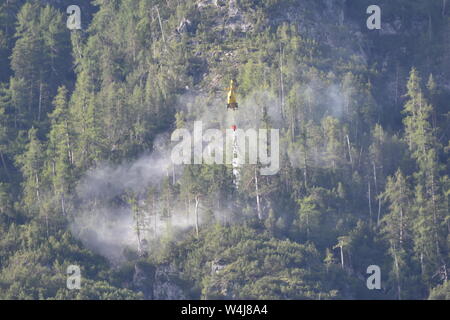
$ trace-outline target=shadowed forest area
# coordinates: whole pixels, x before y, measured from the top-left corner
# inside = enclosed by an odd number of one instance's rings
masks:
[[[450,3],[445,0],[184,0],[0,0],[0,299],[450,299],[450,161]],[[226,91],[231,79],[236,80],[239,109],[233,114],[239,128],[278,128],[280,136],[280,168],[277,174],[264,176],[259,173],[260,164],[241,166],[239,188],[235,187],[231,165],[172,165],[169,157],[174,146],[169,136],[177,127],[191,130],[194,122],[201,120],[205,128],[229,129],[231,112],[226,109]],[[381,7],[381,30],[368,30],[366,8],[374,3]],[[66,7],[76,4],[81,8],[81,30],[68,30]],[[368,290],[366,283],[368,266],[381,267],[381,290]],[[81,289],[69,290],[66,285],[68,267],[73,265],[81,267]]]

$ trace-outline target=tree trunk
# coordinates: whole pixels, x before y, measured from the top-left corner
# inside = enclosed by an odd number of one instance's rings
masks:
[[[42,81],[40,81],[39,90],[39,94],[38,111],[38,120],[39,122],[41,117],[42,99]]]
[[[375,194],[378,199],[378,205],[377,222],[377,226],[379,225],[380,221],[380,215],[381,205],[380,198],[378,193],[378,189],[377,176],[375,162],[372,162],[373,166],[374,183],[375,187]]]
[[[308,155],[306,139],[306,135],[305,134],[304,150],[304,156],[303,160],[304,164],[304,186],[307,191],[308,188],[308,181],[307,183],[308,176],[307,159]]]
[[[378,197],[378,208],[377,221],[377,225],[381,224],[380,223],[381,215],[381,197]]]
[[[192,197],[188,196],[188,211],[187,209],[188,221],[190,216],[191,202],[191,198]]]
[[[280,82],[281,100],[281,107],[280,105],[281,110],[281,114],[283,119],[284,119],[284,87],[283,68],[283,55],[284,51],[281,47],[280,49]]]
[[[172,166],[172,180],[174,186],[176,182],[176,178],[174,166]]]
[[[166,47],[166,44],[163,28],[161,19],[159,11],[158,6],[155,6],[155,7],[157,14],[159,23],[162,36],[163,43],[165,44]]]
[[[186,222],[188,225],[189,221],[189,207],[188,200],[189,199],[185,198],[184,205],[185,205],[186,215]]]
[[[36,191],[36,195],[39,208],[40,210],[40,183],[39,178],[37,173],[35,173]],[[49,236],[49,221],[48,212],[46,209],[45,213],[45,217],[46,231],[47,239]]]
[[[351,151],[351,147],[349,137],[347,134],[346,136],[348,147],[349,159],[352,167],[353,169],[353,161]]]
[[[198,213],[200,198],[197,194],[195,197],[195,225],[196,235],[198,239],[199,233],[199,218]]]
[[[369,178],[368,185],[368,192],[369,204],[368,202],[369,206],[369,210],[370,224],[372,221],[372,213],[371,196],[371,189],[370,180]]]
[[[400,207],[400,232],[399,239],[400,245],[403,245],[403,237],[404,233],[403,226],[404,226],[403,219],[404,221],[403,213],[403,209],[404,208]]]
[[[305,240],[309,241],[310,228],[309,227],[309,213],[306,213],[306,237],[307,239]]]
[[[65,201],[64,194],[65,193],[61,192],[61,207],[63,216],[66,216],[65,207]]]
[[[397,290],[398,300],[401,300],[401,291],[400,276],[400,272],[398,260],[395,245],[395,243],[394,242],[392,249],[394,255],[395,269],[397,284]]]
[[[68,154],[69,162],[72,166],[74,163],[74,159],[72,147],[70,134],[69,133],[69,125],[67,121],[65,123],[66,131],[66,135],[67,143],[66,145],[68,149]]]
[[[10,178],[9,171],[7,167],[6,162],[4,158],[3,152],[0,149],[0,156],[2,163],[3,166],[5,170],[6,175],[8,179]]]
[[[142,254],[141,240],[140,229],[139,223],[138,221],[140,220],[136,219],[136,232],[138,244],[137,243],[138,255],[141,256]]]
[[[35,173],[36,190],[36,193],[37,201],[40,202],[40,185],[39,178],[37,173]]]
[[[420,258],[421,274],[423,278],[424,272],[424,257],[423,252],[420,252]]]
[[[436,249],[436,253],[439,259],[441,256],[439,245],[439,239],[438,230],[439,226],[438,225],[436,197],[435,183],[434,174],[435,173],[431,172],[431,191],[433,210],[433,215],[434,233]]]
[[[156,240],[157,236],[157,213],[155,210],[154,215],[154,237]],[[154,205],[153,207],[155,207]]]
[[[260,204],[260,198],[258,182],[257,168],[255,165],[255,183],[256,195],[257,213],[259,220],[262,220],[262,216]]]

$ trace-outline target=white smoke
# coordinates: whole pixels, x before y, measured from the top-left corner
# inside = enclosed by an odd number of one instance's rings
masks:
[[[142,156],[135,161],[114,165],[107,163],[102,163],[87,172],[77,185],[76,192],[78,200],[71,225],[71,231],[88,248],[106,257],[112,262],[119,263],[123,260],[124,249],[129,248],[135,251],[138,247],[138,240],[136,232],[136,224],[131,207],[127,202],[126,195],[131,192],[138,195],[140,205],[143,209],[149,231],[142,236],[150,245],[169,235],[176,237],[188,230],[193,230],[196,222],[193,202],[186,208],[184,200],[174,199],[171,203],[171,216],[163,216],[163,200],[158,199],[155,204],[156,215],[150,215],[146,208],[145,192],[151,187],[161,190],[163,179],[169,179],[171,183],[177,184],[182,173],[183,166],[173,166],[171,158],[171,153],[173,145],[170,141],[170,134],[166,133],[157,137],[153,144],[153,152]],[[183,103],[179,110],[183,110],[192,117],[185,120],[186,129],[192,129],[195,119],[201,120],[206,128],[227,126],[227,113],[225,104],[212,103],[208,105],[198,103],[206,100],[201,95],[187,94],[180,99]],[[215,210],[213,214],[218,222],[230,223],[230,212]],[[199,224],[204,220],[205,208],[200,207]],[[213,203],[216,195],[209,195]]]
[[[180,173],[180,168],[175,168],[171,165],[169,144],[167,136],[160,136],[155,140],[154,153],[144,155],[135,161],[114,166],[109,164],[103,164],[87,172],[84,178],[78,183],[77,190],[78,205],[75,211],[71,225],[72,233],[83,242],[85,246],[93,250],[115,262],[121,262],[124,249],[128,247],[134,250],[138,249],[138,242],[136,230],[136,223],[130,206],[126,200],[126,194],[131,192],[137,195],[147,225],[141,236],[141,240],[151,241],[157,239],[171,231],[175,233],[193,227],[195,223],[194,215],[187,216],[186,210],[174,206],[169,217],[161,217],[161,202],[157,199],[155,206],[156,215],[150,215],[145,203],[145,193],[150,186],[160,190],[163,178],[174,180]]]
[[[84,245],[115,262],[122,260],[124,249],[128,247],[134,250],[138,247],[135,223],[130,205],[126,202],[125,195],[130,191],[141,196],[140,203],[145,210],[145,202],[141,194],[150,187],[160,189],[164,178],[176,182],[181,175],[182,166],[173,167],[171,159],[172,144],[168,133],[155,138],[153,152],[142,156],[135,161],[114,165],[104,163],[87,172],[78,184],[77,191],[78,204],[74,214],[71,229],[74,235],[82,241]],[[212,99],[200,94],[186,94],[181,97],[178,110],[186,113],[185,126],[191,132],[194,121],[202,121],[204,129],[213,128],[226,129],[233,125],[245,130],[250,128],[257,129],[261,127],[264,109],[270,120],[271,128],[284,128],[279,97],[267,91],[250,93],[246,98],[239,101],[239,111],[228,111],[223,97],[218,95]],[[174,237],[187,230],[193,230],[195,223],[194,210],[187,210],[180,201],[174,201],[170,217],[161,218],[161,203],[156,203],[160,214],[147,217],[149,230],[144,236],[147,241],[157,240],[171,232]],[[339,115],[342,111],[343,97],[336,86],[325,88],[326,94],[321,97],[332,107],[334,115]],[[224,223],[231,223],[231,209],[226,212],[217,210],[213,213],[216,219]],[[290,159],[293,164],[300,164],[300,155],[295,152],[289,152]],[[306,88],[315,96],[320,96],[319,89],[311,85]],[[225,202],[224,198],[218,201]]]

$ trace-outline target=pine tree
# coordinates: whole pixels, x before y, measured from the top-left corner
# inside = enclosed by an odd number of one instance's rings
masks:
[[[0,175],[0,180],[10,180],[10,171],[6,162],[6,154],[9,148],[8,148],[11,141],[12,131],[10,127],[11,125],[9,116],[5,114],[5,104],[8,104],[9,101],[5,102],[0,91],[0,168],[1,166]],[[9,97],[5,99],[7,101]]]
[[[19,86],[11,86],[11,90],[20,90],[15,96],[23,96],[19,99],[15,99],[18,114],[28,113],[24,120],[28,126],[34,121],[40,122],[45,120],[45,114],[51,110],[51,97],[56,91],[58,84],[64,80],[68,74],[70,62],[65,58],[70,54],[69,47],[69,41],[66,31],[63,26],[62,14],[49,6],[41,8],[37,2],[27,2],[19,11],[16,33],[17,40],[11,56],[11,67],[14,73],[11,83]]]
[[[396,296],[399,300],[405,298],[409,298],[407,294],[403,292],[408,280],[408,272],[414,263],[413,256],[413,247],[412,240],[414,236],[413,229],[413,222],[412,193],[409,189],[407,180],[399,169],[394,177],[388,178],[385,191],[382,195],[382,199],[389,203],[389,213],[382,218],[382,229],[390,245],[389,251],[392,256],[393,262],[393,272],[395,279]]]
[[[91,167],[95,166],[96,162],[99,161],[104,149],[104,140],[101,134],[101,128],[100,113],[95,102],[94,88],[93,81],[89,75],[89,70],[83,70],[78,76],[76,87],[70,101],[70,117],[72,120],[74,135],[76,137],[74,149],[75,149],[73,160],[77,168],[83,171]]]
[[[344,147],[342,141],[342,135],[339,120],[335,118],[331,117],[326,117],[322,122],[322,126],[326,143],[326,159],[331,163],[331,167],[334,169],[338,168],[342,160],[342,153]]]
[[[71,185],[74,178],[73,173],[73,148],[72,125],[69,114],[67,99],[68,90],[64,87],[59,87],[58,93],[53,102],[54,108],[53,112],[48,116],[51,121],[51,128],[48,136],[47,161],[47,174],[52,184],[54,195],[60,201],[62,215],[66,215],[66,206],[67,198],[71,190]]]
[[[301,231],[305,233],[306,237],[306,241],[310,241],[312,239],[316,238],[316,234],[318,227],[320,224],[320,213],[317,208],[314,198],[310,196],[297,201],[299,208],[298,214],[299,216],[298,222]],[[311,233],[315,233],[312,236]]]
[[[433,108],[425,99],[421,86],[421,80],[417,70],[413,68],[407,85],[407,95],[408,99],[405,105],[404,110],[405,137],[412,155],[416,161],[418,169],[415,175],[417,183],[415,200],[416,198],[415,208],[417,215],[415,222],[415,241],[416,251],[420,258],[424,278],[428,283],[431,279],[440,268],[446,269],[448,264],[442,254],[442,247],[446,244],[440,243],[441,235],[449,232],[442,229],[442,223],[444,216],[439,185],[438,184],[439,167],[437,159],[438,145],[432,126],[429,119]]]
[[[142,256],[144,253],[144,245],[146,242],[145,237],[146,231],[147,233],[149,227],[147,218],[145,212],[142,207],[138,195],[134,192],[130,190],[127,194],[127,201],[130,206],[133,217],[134,225],[134,230],[136,234],[137,240],[137,250],[139,255]]]
[[[25,208],[30,216],[38,215],[42,199],[43,183],[41,180],[45,156],[43,152],[43,146],[41,142],[37,137],[37,129],[31,128],[28,134],[28,142],[25,153],[21,155],[17,158],[17,162],[21,169],[22,174],[24,178],[23,187],[23,200]]]

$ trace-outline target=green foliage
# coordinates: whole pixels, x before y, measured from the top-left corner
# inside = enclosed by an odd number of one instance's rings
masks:
[[[362,18],[370,1],[335,2],[306,0],[236,0],[235,5],[193,1],[80,1],[83,9],[82,31],[69,31],[65,26],[65,9],[70,1],[42,4],[38,1],[12,0],[0,3],[0,299],[149,299],[158,289],[160,278],[190,298],[277,299],[448,299],[450,201],[448,105],[450,94],[444,79],[449,79],[449,10],[439,1],[380,0],[388,34],[369,32]],[[280,128],[280,172],[272,176],[259,175],[260,164],[242,166],[239,189],[234,186],[232,169],[226,165],[193,165],[169,172],[152,186],[94,198],[90,204],[80,203],[76,186],[91,168],[130,162],[156,149],[159,135],[190,126],[192,120],[214,118],[225,97],[224,89],[231,77],[238,83],[239,121],[251,120],[265,128]],[[122,265],[114,266],[71,236],[73,218],[80,209],[93,213],[103,201],[110,209],[125,208],[130,215],[138,245],[125,250]],[[366,268],[373,264],[381,266],[383,291],[369,292],[365,286]],[[82,290],[66,289],[67,266],[74,264],[82,266]],[[176,234],[171,218],[180,212],[196,223]],[[212,124],[225,129],[225,119],[215,119]]]

